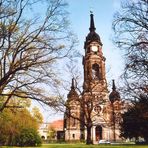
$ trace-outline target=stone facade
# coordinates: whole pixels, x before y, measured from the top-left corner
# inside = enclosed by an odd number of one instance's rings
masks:
[[[49,123],[44,123],[39,127],[38,131],[40,136],[43,140],[47,140],[49,135],[49,127],[48,129]]]
[[[62,120],[58,120],[48,123],[42,123],[38,130],[39,134],[42,139],[43,140],[48,141],[52,140],[50,141],[55,140],[62,140],[60,141],[64,140],[64,134],[63,125],[64,121]]]
[[[89,131],[93,143],[97,143],[101,139],[109,140],[110,141],[121,140],[119,137],[120,133],[119,128],[119,123],[121,119],[121,110],[122,102],[119,94],[116,90],[114,80],[113,83],[113,89],[110,95],[108,90],[107,85],[105,67],[105,58],[102,51],[102,44],[99,35],[95,31],[95,27],[93,15],[92,13],[90,16],[90,31],[87,36],[84,44],[85,54],[83,58],[84,79],[83,88],[83,93],[79,95],[78,94],[75,88],[74,79],[72,80],[72,84],[71,89],[68,95],[67,104],[67,109],[65,113],[64,119],[65,123],[65,140],[79,140],[86,139]],[[90,123],[91,131],[87,127]]]

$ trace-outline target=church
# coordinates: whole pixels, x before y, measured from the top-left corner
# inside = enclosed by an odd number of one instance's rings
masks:
[[[65,141],[84,140],[91,140],[95,145],[100,139],[111,141],[121,141],[120,136],[119,124],[121,120],[122,103],[119,93],[116,89],[114,79],[112,85],[112,91],[110,94],[107,87],[106,73],[105,70],[105,58],[103,55],[103,45],[101,41],[100,37],[96,32],[94,17],[92,13],[90,15],[90,23],[89,32],[84,43],[85,54],[82,61],[84,72],[83,93],[79,94],[76,89],[76,84],[74,79],[72,79],[71,88],[67,96],[66,109],[64,116],[64,121]]]

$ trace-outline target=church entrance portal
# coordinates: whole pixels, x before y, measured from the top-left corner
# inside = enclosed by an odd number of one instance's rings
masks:
[[[96,126],[95,132],[96,134],[96,141],[98,141],[102,139],[102,127],[100,126]]]

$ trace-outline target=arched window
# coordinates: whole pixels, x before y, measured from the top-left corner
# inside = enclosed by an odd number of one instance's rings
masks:
[[[92,78],[95,79],[100,79],[100,74],[99,65],[95,63],[95,64],[92,65]]]
[[[41,139],[44,140],[45,140],[45,136],[41,136]]]
[[[75,134],[72,134],[73,139],[75,139]]]

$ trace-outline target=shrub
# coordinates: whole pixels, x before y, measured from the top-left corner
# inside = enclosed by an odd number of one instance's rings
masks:
[[[17,145],[20,146],[40,146],[41,144],[41,140],[40,136],[39,136],[37,131],[35,129],[31,128],[25,128],[27,129],[22,129],[21,133],[20,134],[16,139],[17,141]]]

